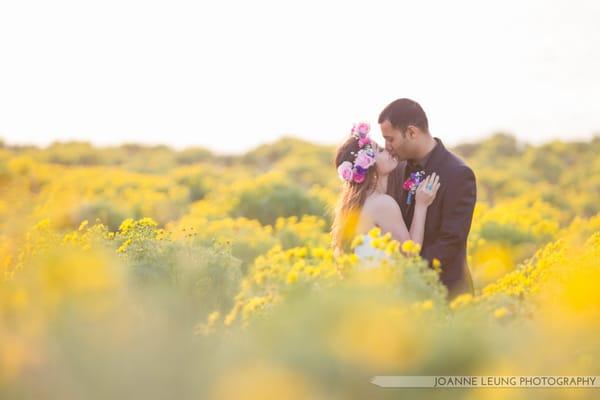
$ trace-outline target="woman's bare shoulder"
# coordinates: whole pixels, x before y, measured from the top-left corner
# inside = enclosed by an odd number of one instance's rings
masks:
[[[388,209],[392,208],[394,209],[399,208],[398,204],[393,197],[387,194],[377,193],[369,196],[365,201],[365,207],[373,211],[384,209]]]

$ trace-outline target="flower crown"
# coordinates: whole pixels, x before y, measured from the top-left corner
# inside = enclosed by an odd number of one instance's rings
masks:
[[[370,125],[366,122],[361,122],[357,124],[354,124],[350,134],[358,141],[359,148],[358,152],[351,152],[355,157],[353,162],[347,161],[342,162],[338,167],[338,176],[344,181],[349,182],[362,183],[365,179],[368,168],[375,164],[375,154],[369,137]]]

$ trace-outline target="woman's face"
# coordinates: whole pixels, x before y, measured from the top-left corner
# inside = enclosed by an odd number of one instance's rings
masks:
[[[391,155],[386,149],[380,146],[376,143],[372,141],[372,146],[375,151],[375,165],[377,169],[378,175],[386,175],[395,169],[399,162],[394,158]]]

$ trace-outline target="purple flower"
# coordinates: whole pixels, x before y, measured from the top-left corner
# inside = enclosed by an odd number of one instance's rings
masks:
[[[365,170],[375,163],[375,159],[373,157],[369,156],[367,152],[363,150],[360,150],[355,161],[355,165]]]

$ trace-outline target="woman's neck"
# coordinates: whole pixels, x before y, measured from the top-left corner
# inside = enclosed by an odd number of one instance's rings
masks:
[[[388,179],[388,175],[383,175],[378,177],[375,189],[374,188],[374,193],[378,193],[383,194],[387,193]]]

